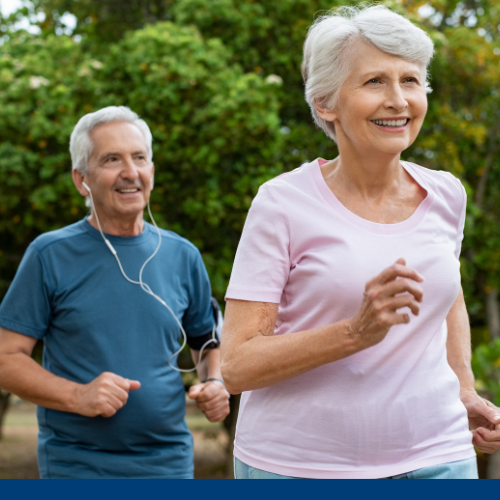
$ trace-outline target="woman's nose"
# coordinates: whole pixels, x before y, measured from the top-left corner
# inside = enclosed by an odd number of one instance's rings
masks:
[[[408,107],[408,103],[401,88],[399,84],[395,84],[390,86],[387,91],[386,101],[385,105],[387,108],[391,108],[399,112],[402,111]]]

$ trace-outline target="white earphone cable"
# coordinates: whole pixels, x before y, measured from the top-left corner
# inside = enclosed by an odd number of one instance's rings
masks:
[[[198,361],[193,369],[183,369],[176,367],[171,363],[172,359],[178,355],[184,348],[187,342],[187,335],[179,319],[168,305],[162,298],[155,294],[147,284],[142,281],[143,272],[147,264],[152,260],[159,250],[161,245],[162,240],[161,233],[155,221],[151,212],[149,199],[147,205],[149,215],[158,235],[158,245],[153,253],[143,264],[139,273],[139,281],[135,281],[131,279],[126,275],[116,251],[103,232],[95,206],[93,202],[93,197],[90,189],[84,182],[84,187],[88,190],[90,197],[92,208],[95,215],[99,230],[102,237],[109,249],[116,259],[121,272],[125,279],[131,283],[138,285],[147,293],[153,297],[165,307],[172,315],[180,329],[183,339],[180,348],[173,354],[169,358],[168,363],[171,368],[179,372],[191,372],[196,370],[202,359],[203,352],[207,345],[211,343],[217,343],[216,332],[216,326],[215,322],[212,332],[212,338],[203,344],[200,350]]]

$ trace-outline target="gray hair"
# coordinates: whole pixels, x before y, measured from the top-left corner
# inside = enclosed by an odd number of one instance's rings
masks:
[[[148,126],[144,120],[140,119],[138,115],[129,108],[124,106],[108,106],[95,112],[84,115],[77,123],[71,135],[70,142],[70,151],[72,162],[72,169],[77,170],[83,175],[88,175],[88,163],[93,149],[93,145],[89,133],[98,126],[104,124],[114,122],[127,122],[136,126],[139,130],[144,138],[146,144],[147,154],[151,163],[153,158],[152,145],[152,135]]]
[[[427,92],[431,91],[427,79],[427,69],[434,51],[434,46],[428,34],[404,17],[381,5],[374,6],[342,7],[331,11],[326,15],[319,17],[310,28],[304,46],[304,53],[302,65],[302,73],[305,84],[305,97],[317,126],[322,129],[329,138],[336,140],[333,123],[325,121],[318,115],[315,105],[315,100],[321,103],[330,110],[335,106],[339,91],[349,74],[349,48],[354,41],[359,40],[367,42],[383,52],[417,64],[422,74]]]

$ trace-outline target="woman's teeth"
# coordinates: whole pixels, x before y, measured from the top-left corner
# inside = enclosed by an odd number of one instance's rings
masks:
[[[138,188],[134,188],[132,189],[121,189],[117,190],[121,193],[125,193],[123,194],[129,193],[133,193],[139,191],[139,189]]]
[[[406,125],[406,123],[410,120],[408,119],[402,119],[400,120],[373,120],[373,124],[374,123],[381,126],[396,127],[400,127]]]

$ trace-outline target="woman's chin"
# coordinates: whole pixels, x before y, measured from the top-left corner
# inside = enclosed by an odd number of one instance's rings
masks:
[[[362,138],[346,137],[344,142],[339,136],[338,141],[338,145],[341,156],[346,153],[350,156],[352,155],[372,159],[379,156],[388,157],[393,157],[399,155],[410,146],[415,141],[411,137],[405,136],[380,137],[377,133],[376,135],[369,135]]]
[[[411,145],[413,141],[401,138],[395,138],[387,140],[379,141],[373,141],[371,145],[372,153],[387,156],[395,156],[399,155]]]

